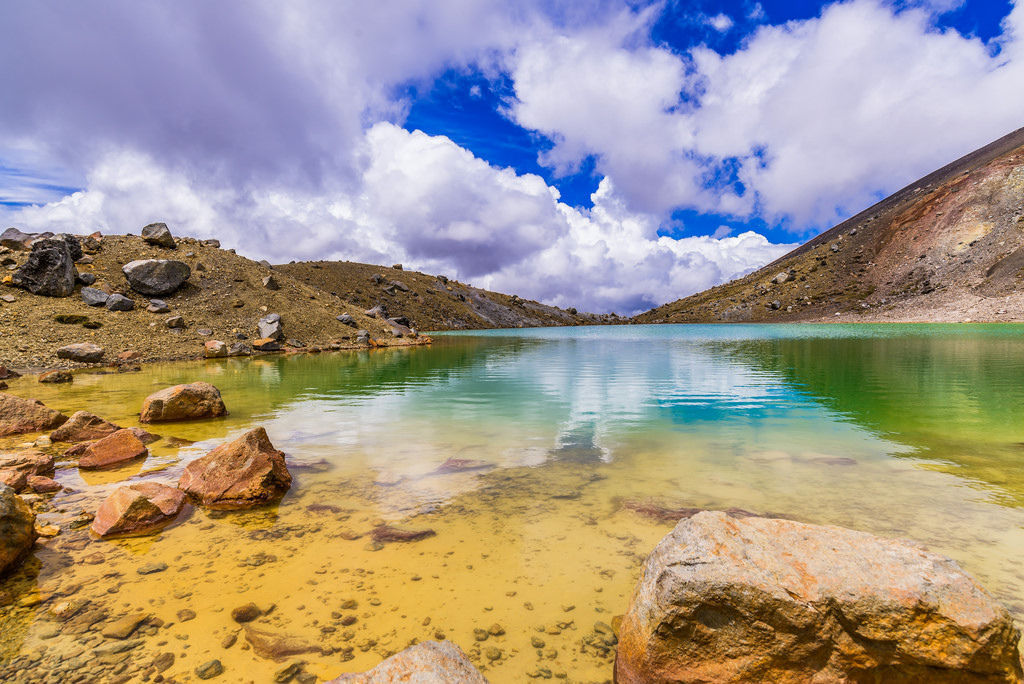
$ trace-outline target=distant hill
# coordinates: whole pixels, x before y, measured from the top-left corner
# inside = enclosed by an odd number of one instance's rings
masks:
[[[1024,132],[1024,127],[936,171],[815,238],[772,263],[744,277],[651,310],[632,319],[636,323],[858,321],[1024,321]]]

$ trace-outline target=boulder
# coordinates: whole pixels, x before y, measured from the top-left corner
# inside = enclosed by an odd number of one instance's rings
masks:
[[[16,568],[30,553],[37,536],[35,529],[35,515],[27,504],[9,487],[0,484],[0,576]]]
[[[39,475],[29,475],[26,479],[26,483],[29,489],[38,494],[51,493],[58,491],[62,488],[60,484],[51,478]]]
[[[945,682],[1017,682],[1022,675],[1017,645],[1020,635],[1010,615],[952,560],[928,552],[916,545],[849,530],[775,519],[731,517],[721,512],[703,512],[679,523],[648,557],[620,628],[614,680],[620,684],[675,682],[843,682],[854,681]]]
[[[101,361],[104,354],[104,349],[96,344],[90,343],[76,343],[59,348],[56,352],[58,358],[66,359],[84,363],[96,363]]]
[[[48,435],[52,442],[78,443],[83,441],[101,439],[121,429],[121,427],[86,411],[77,411],[62,425]]]
[[[209,383],[197,382],[173,386],[149,395],[144,401],[139,422],[145,423],[220,417],[228,414],[218,389]]]
[[[141,234],[143,238],[147,243],[168,248],[176,248],[175,240],[165,223],[152,223],[143,228]]]
[[[38,377],[38,382],[43,383],[55,384],[64,383],[71,383],[75,379],[70,371],[62,369],[58,369],[41,373]]]
[[[115,466],[128,461],[148,455],[148,449],[138,438],[131,429],[121,429],[89,445],[80,458],[78,464],[80,469],[101,469]]]
[[[254,350],[263,351],[280,351],[282,347],[279,341],[271,338],[262,338],[254,341],[252,346]]]
[[[186,263],[174,260],[165,260],[148,259],[129,262],[121,268],[132,289],[145,296],[163,296],[172,294],[183,286],[191,274],[191,269]]]
[[[284,453],[273,447],[264,428],[260,427],[249,431],[233,441],[216,448],[204,456],[189,463],[181,476],[178,487],[203,506],[214,508],[249,508],[281,498],[291,486],[291,476],[286,466]]]
[[[30,244],[34,237],[32,234],[25,233],[14,227],[10,227],[0,234],[0,246],[17,251],[26,251],[30,249]]]
[[[244,342],[235,342],[230,345],[228,349],[228,356],[234,357],[235,356],[249,356],[252,352],[252,347]]]
[[[28,475],[26,472],[17,470],[6,470],[0,470],[0,484],[11,488],[16,492],[21,492],[26,489],[28,482]]]
[[[366,316],[373,318],[388,319],[388,312],[386,306],[382,304],[379,304],[364,312]]]
[[[371,339],[368,331],[362,329],[357,331],[356,338],[356,342],[359,344],[369,344]]]
[[[37,400],[19,398],[6,393],[0,392],[0,436],[32,432],[38,432],[55,429],[67,420],[67,416],[59,412],[48,408],[41,402]]]
[[[344,313],[336,317],[336,320],[340,322],[345,325],[352,327],[356,327],[357,323],[356,322],[351,315],[347,313]]]
[[[83,252],[79,238],[77,236],[66,233],[60,233],[53,236],[54,239],[63,241],[67,244],[70,255],[73,261],[77,262],[83,258]]]
[[[89,306],[97,307],[106,305],[108,299],[111,295],[108,294],[99,289],[92,287],[84,287],[81,291],[81,296],[84,303]]]
[[[260,338],[268,338],[276,340],[280,340],[284,337],[283,326],[280,315],[275,313],[271,313],[258,321],[257,326]]]
[[[451,641],[426,641],[409,647],[385,660],[371,670],[363,673],[353,673],[345,674],[325,684],[434,684],[441,681],[447,684],[487,684],[487,679],[475,668],[461,649]]]
[[[54,470],[55,464],[53,456],[37,450],[28,450],[15,453],[0,455],[0,470],[23,472],[28,476],[45,474]]]
[[[0,380],[4,380],[16,378],[21,377],[20,373],[19,373],[4,366],[0,365]]]
[[[163,484],[152,482],[143,482],[136,484],[119,487],[102,502],[91,525],[91,531],[102,537],[107,537],[149,533],[156,530],[172,521],[182,510],[185,500],[184,492]]]
[[[205,358],[223,358],[228,356],[228,347],[223,341],[217,340],[210,340],[205,342],[204,346]]]
[[[15,271],[12,278],[12,283],[37,295],[56,297],[67,297],[74,292],[77,274],[68,241],[55,238],[43,238],[32,243],[32,250],[25,264]]]
[[[104,305],[107,310],[112,311],[129,311],[133,310],[135,306],[135,302],[131,299],[115,292],[108,297]]]
[[[79,238],[79,243],[84,253],[89,254],[96,254],[102,250],[102,245],[100,241],[102,236],[98,232],[87,236]]]
[[[405,284],[401,281],[397,280],[392,280],[389,285],[399,291],[405,292],[409,292],[410,288]]]

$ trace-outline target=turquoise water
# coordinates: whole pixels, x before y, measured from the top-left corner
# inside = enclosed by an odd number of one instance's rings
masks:
[[[281,665],[218,643],[234,629],[229,609],[250,600],[276,606],[269,625],[321,645],[323,653],[304,656],[308,670],[324,678],[368,668],[415,639],[447,637],[462,646],[493,682],[517,682],[544,667],[570,681],[606,681],[612,655],[586,647],[593,625],[623,612],[644,556],[672,525],[636,513],[636,504],[748,510],[917,540],[957,560],[1018,617],[1024,615],[1024,325],[734,325],[570,328],[437,334],[431,347],[159,365],[126,375],[79,374],[72,386],[45,386],[25,379],[10,388],[68,413],[83,407],[123,425],[135,425],[143,397],[167,385],[204,379],[220,388],[231,414],[227,419],[161,426],[162,439],[145,461],[105,473],[82,473],[66,462],[56,478],[76,491],[59,495],[44,518],[66,527],[8,587],[45,594],[70,582],[101,603],[112,572],[119,577],[121,610],[143,609],[170,620],[183,608],[199,615],[169,629],[190,647],[178,664],[218,657],[232,673],[260,678]],[[151,479],[174,483],[187,461],[259,424],[289,457],[296,483],[277,508],[224,515],[197,510],[155,538],[111,542],[85,539],[60,517],[95,508],[106,493],[125,480]],[[0,632],[17,635],[6,647],[16,656],[46,644],[51,655],[76,647],[50,635],[53,619],[46,605],[0,616]],[[364,535],[381,521],[438,533],[423,541],[375,548]],[[335,629],[346,599],[357,599],[356,624]],[[456,473],[438,469],[450,457],[488,466]],[[170,647],[153,637],[137,650],[140,661]],[[140,577],[138,564],[167,561],[168,572]],[[498,623],[505,633],[478,642],[473,632]],[[252,566],[256,553],[273,553],[276,562]],[[100,566],[81,560],[97,552],[105,557]],[[533,648],[530,640],[543,632],[544,648]]]

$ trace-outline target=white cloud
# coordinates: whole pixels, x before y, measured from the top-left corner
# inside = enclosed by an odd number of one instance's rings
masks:
[[[734,26],[734,22],[731,17],[723,13],[719,14],[708,18],[708,24],[717,31],[724,33],[726,32]]]

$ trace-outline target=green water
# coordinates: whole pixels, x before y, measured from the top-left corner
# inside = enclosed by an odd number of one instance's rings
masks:
[[[317,644],[322,652],[298,657],[321,679],[368,668],[412,641],[444,636],[460,644],[493,682],[516,682],[546,672],[569,681],[608,681],[612,654],[591,646],[593,627],[623,612],[644,555],[672,527],[630,511],[631,502],[748,510],[917,540],[957,560],[1024,621],[1024,327],[1009,325],[894,325],[736,326],[643,326],[465,333],[435,336],[433,347],[161,365],[132,374],[78,375],[71,386],[45,386],[23,378],[9,390],[67,412],[84,408],[126,426],[135,425],[143,397],[164,386],[203,379],[219,387],[231,413],[226,419],[160,426],[156,432],[195,443],[156,442],[148,459],[114,471],[87,474],[64,462],[56,478],[75,492],[59,494],[41,517],[65,528],[23,570],[0,585],[20,598],[0,613],[8,664],[43,651],[39,665],[19,675],[28,682],[53,658],[88,654],[105,640],[68,632],[51,609],[58,600],[85,600],[115,616],[138,608],[174,624],[155,630],[131,653],[140,673],[157,652],[178,654],[168,675],[190,676],[196,665],[216,657],[228,668],[221,681],[265,681],[280,665],[220,640],[238,630],[229,609],[248,601],[277,606],[262,624]],[[259,424],[291,459],[296,483],[278,507],[226,515],[190,509],[180,523],[146,540],[98,541],[68,527],[67,518],[95,508],[104,495],[125,480],[152,479],[173,484],[187,461]],[[381,521],[438,532],[427,540],[375,549],[364,535]],[[459,473],[435,472],[447,458],[485,460],[491,468]],[[157,575],[138,575],[135,568],[158,559],[170,567]],[[477,642],[473,632],[496,624],[505,632]],[[183,608],[197,612],[195,620],[174,620]],[[35,438],[10,439],[7,449]]]

